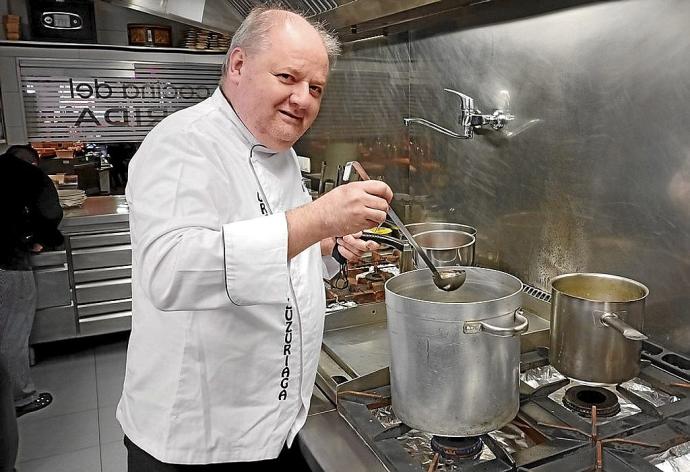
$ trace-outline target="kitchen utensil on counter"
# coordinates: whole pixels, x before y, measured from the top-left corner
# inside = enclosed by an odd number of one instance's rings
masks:
[[[549,362],[563,375],[581,381],[604,384],[617,384],[631,379],[639,374],[642,340],[648,338],[639,331],[643,328],[645,300],[649,292],[647,287],[634,280],[614,275],[594,273],[571,273],[552,278],[551,329]]]
[[[466,273],[463,269],[451,268],[445,269],[441,272],[437,269],[427,255],[425,250],[420,247],[406,228],[393,209],[389,205],[388,215],[403,234],[427,266],[431,272],[434,283],[439,289],[446,291],[452,291],[456,290],[462,286],[466,279]],[[345,166],[343,174],[343,182],[348,182],[353,168],[362,180],[370,180],[369,176],[359,162],[355,161],[350,161]]]
[[[385,297],[391,353],[391,396],[394,413],[408,426],[440,436],[476,436],[499,428],[514,419],[519,407],[519,384],[520,334],[528,329],[528,321],[520,311],[522,284],[516,277],[496,270],[474,267],[462,267],[469,274],[461,291],[438,291],[429,279],[429,270],[421,269],[399,274],[386,281]]]

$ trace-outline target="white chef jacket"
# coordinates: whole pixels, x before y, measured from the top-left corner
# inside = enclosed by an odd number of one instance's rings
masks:
[[[302,182],[294,150],[276,153],[259,144],[218,89],[203,102],[167,117],[149,133],[131,162],[126,195],[129,206],[132,247],[132,326],[123,392],[116,415],[125,434],[138,446],[162,462],[192,464],[262,460],[277,457],[286,441],[290,445],[305,422],[314,383],[321,344],[325,307],[323,271],[332,272],[334,259],[324,266],[317,243],[288,261],[287,252],[288,235],[285,211],[312,201]]]

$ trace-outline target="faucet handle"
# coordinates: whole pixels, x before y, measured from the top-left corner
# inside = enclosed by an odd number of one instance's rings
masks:
[[[454,94],[460,97],[462,102],[462,110],[466,112],[474,112],[474,100],[473,98],[458,91],[452,89],[444,88],[444,91]]]

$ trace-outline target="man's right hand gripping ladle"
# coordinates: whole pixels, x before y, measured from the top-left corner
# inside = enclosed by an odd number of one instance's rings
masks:
[[[400,231],[408,241],[413,248],[420,256],[432,273],[434,284],[440,289],[446,291],[454,291],[463,285],[466,279],[466,271],[461,269],[443,269],[440,271],[433,265],[426,252],[415,240],[413,236],[405,226],[393,209],[389,205],[388,214]],[[352,174],[353,168],[362,180],[370,180],[368,175],[360,163],[356,161],[350,161],[345,166],[343,174],[343,182],[348,182]]]

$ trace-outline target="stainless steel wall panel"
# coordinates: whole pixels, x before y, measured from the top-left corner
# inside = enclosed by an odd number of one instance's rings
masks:
[[[690,119],[690,36],[686,35],[690,18],[690,3],[682,1],[639,0],[608,2],[513,21],[466,27],[460,22],[439,29],[411,32],[412,69],[410,79],[411,113],[455,129],[459,104],[442,89],[451,87],[475,98],[477,107],[488,113],[499,104],[500,91],[509,90],[515,120],[501,132],[483,131],[470,141],[453,140],[422,127],[411,127],[412,151],[411,193],[428,198],[423,219],[438,219],[470,224],[478,228],[478,263],[512,272],[530,284],[548,290],[551,277],[571,271],[599,271],[631,277],[650,287],[645,328],[656,340],[686,354],[690,354],[690,216],[690,137],[685,125]],[[510,135],[531,120],[540,120],[519,134]]]
[[[348,45],[333,71],[318,120],[297,146],[299,154],[312,157],[312,170],[318,173],[322,159],[329,163],[328,177],[333,178],[336,165],[351,159],[363,160],[371,175],[383,175],[396,193],[394,205],[404,203],[406,221],[449,221],[477,226],[477,263],[513,273],[527,283],[549,291],[551,277],[570,271],[599,271],[635,278],[650,287],[645,328],[657,342],[690,355],[690,190],[690,135],[685,128],[690,119],[690,35],[690,2],[679,0],[629,0],[602,2],[530,2],[491,1],[475,4],[431,27],[411,31],[408,36],[378,38]],[[417,125],[405,129],[401,119],[411,116],[422,117],[457,130],[459,102],[443,88],[456,89],[475,98],[477,107],[486,114],[502,104],[501,91],[509,91],[515,120],[500,132],[480,129],[472,140],[454,140]]]

